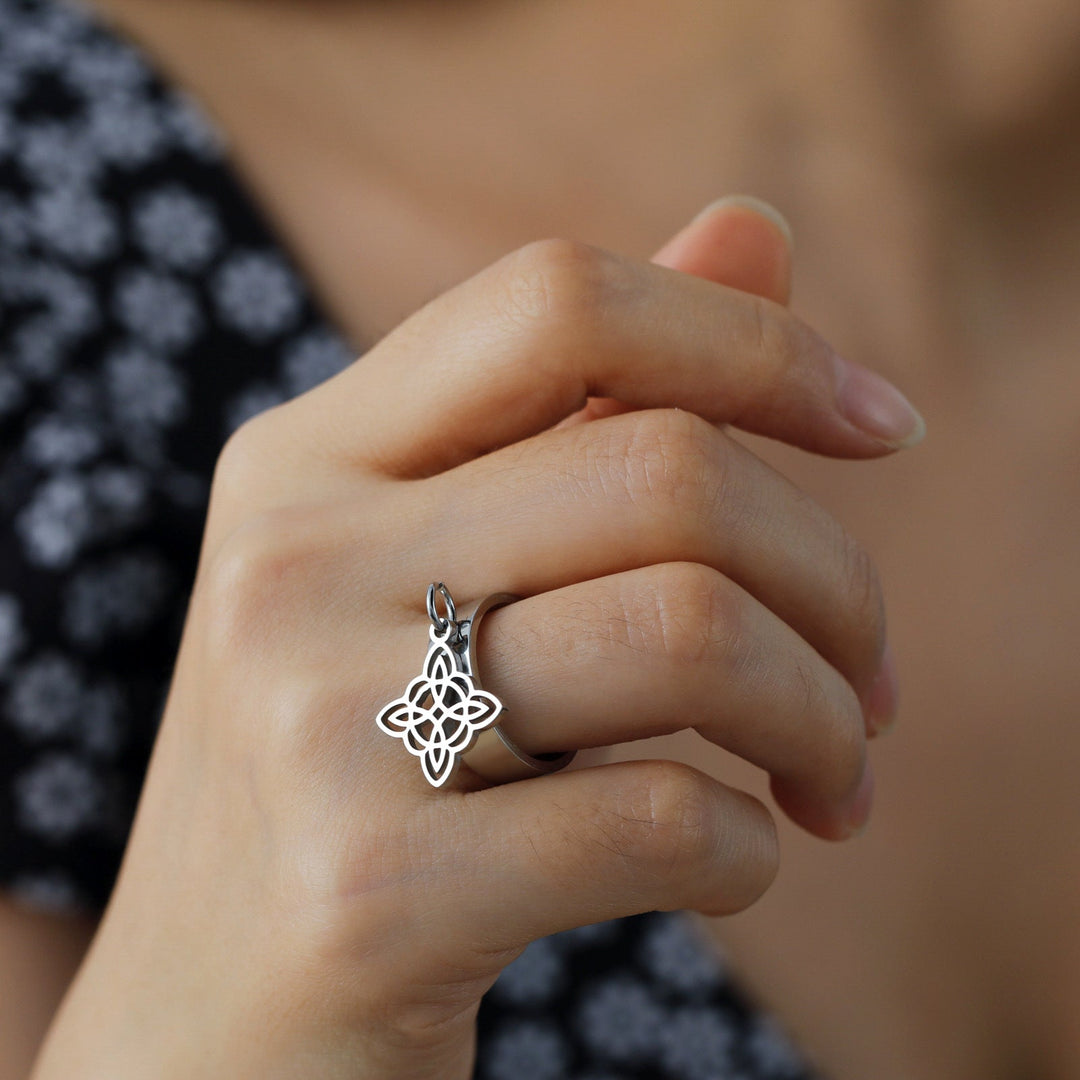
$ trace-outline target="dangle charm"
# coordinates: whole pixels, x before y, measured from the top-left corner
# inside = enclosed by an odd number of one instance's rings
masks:
[[[479,687],[474,676],[470,646],[471,620],[457,621],[454,603],[445,584],[429,585],[427,596],[427,609],[431,624],[429,631],[430,642],[422,673],[411,681],[403,695],[385,705],[376,717],[377,726],[387,734],[402,739],[409,752],[420,758],[424,776],[433,787],[441,787],[452,773],[458,757],[467,751],[479,732],[495,723],[505,709],[499,699]],[[446,606],[446,617],[439,616],[436,606],[436,593],[442,596]]]

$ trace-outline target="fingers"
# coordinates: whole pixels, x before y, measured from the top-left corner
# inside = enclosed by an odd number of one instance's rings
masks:
[[[789,302],[791,282],[791,233],[786,221],[768,204],[746,196],[729,196],[708,206],[652,257],[654,263],[785,305]],[[630,410],[629,406],[610,398],[590,397],[583,408],[558,425],[567,426]]]
[[[558,774],[465,795],[468,841],[460,857],[469,864],[468,887],[452,899],[457,932],[483,936],[485,949],[508,949],[559,931],[646,911],[690,909],[716,915],[733,913],[752,904],[772,883],[779,861],[774,823],[761,803],[686,765],[665,761],[632,761]]]
[[[790,229],[785,220],[768,204],[746,196],[729,196],[710,205],[665,245],[651,260],[657,264],[786,305],[790,298],[792,267],[792,241]]]
[[[710,741],[763,768],[782,783],[795,821],[825,839],[845,839],[864,824],[870,805],[856,805],[866,759],[861,706],[847,681],[784,623],[722,574],[695,563],[668,563],[591,581],[522,601],[490,613],[481,625],[478,644],[483,684],[507,706],[501,724],[513,740],[534,755],[608,745],[669,734],[691,726]]]
[[[776,471],[720,431],[688,412],[650,409],[545,434],[432,478],[423,485],[433,499],[429,512],[433,524],[454,518],[461,535],[469,537],[468,558],[453,558],[452,573],[460,591],[478,596],[499,589],[526,596],[653,563],[689,561],[715,568],[735,581],[799,633],[861,692],[868,691],[880,668],[885,636],[884,605],[873,562],[835,520]]]
[[[813,450],[838,456],[875,457],[917,439],[922,423],[901,394],[877,376],[838,357],[822,339],[779,305],[653,264],[638,262],[570,241],[542,241],[521,249],[425,307],[353,366],[294,403],[300,426],[339,459],[400,476],[428,475],[546,429],[580,408],[588,396],[612,397],[634,407],[675,406]]]

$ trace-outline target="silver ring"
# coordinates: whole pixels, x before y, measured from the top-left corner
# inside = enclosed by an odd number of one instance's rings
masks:
[[[498,723],[491,727],[480,731],[473,745],[461,755],[469,768],[491,783],[499,784],[557,771],[568,765],[577,751],[560,752],[533,756],[514,743]],[[482,618],[488,611],[511,603],[522,598],[511,594],[502,593],[491,595],[481,601],[462,624],[466,629],[467,646],[465,655],[468,671],[476,685],[480,687],[476,657],[479,625]]]
[[[496,593],[481,600],[467,617],[457,621],[455,605],[444,583],[428,587],[429,646],[422,673],[411,681],[403,695],[386,704],[376,716],[376,725],[385,733],[403,741],[408,751],[419,758],[424,776],[433,787],[441,787],[454,772],[459,761],[465,760],[469,768],[493,785],[557,771],[570,763],[577,751],[532,756],[514,743],[496,721],[507,711],[499,699],[482,688],[477,671],[477,643],[480,621],[487,612],[521,598],[510,593]],[[447,613],[445,618],[437,614],[436,593],[443,595]]]

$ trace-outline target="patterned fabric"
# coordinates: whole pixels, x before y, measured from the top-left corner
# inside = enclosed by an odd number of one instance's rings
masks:
[[[49,0],[0,0],[0,888],[40,910],[102,909],[114,883],[171,674],[200,543],[214,462],[229,432],[254,413],[296,395],[340,370],[356,353],[318,309],[293,264],[230,171],[221,139],[192,101],[157,77],[142,55],[78,8]],[[774,1024],[739,996],[714,953],[679,915],[653,913],[538,940],[500,978],[481,1005],[478,1080],[678,1078],[682,1080],[803,1080],[810,1075]]]
[[[501,975],[480,1008],[477,1080],[783,1080],[811,1080],[813,1074],[773,1019],[752,1007],[728,978],[723,962],[681,913],[652,913],[571,930],[532,943]]]
[[[73,9],[40,0],[0,0],[0,828],[0,882],[37,905],[103,907],[115,877],[169,680],[202,531],[213,464],[226,437],[242,420],[340,371],[356,354],[314,308],[297,273],[227,169],[219,138],[189,100],[162,85],[137,53]]]

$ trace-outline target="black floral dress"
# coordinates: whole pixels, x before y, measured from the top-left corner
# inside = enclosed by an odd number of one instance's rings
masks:
[[[113,886],[171,675],[205,518],[213,465],[226,437],[247,417],[310,388],[356,359],[361,343],[348,342],[318,308],[292,261],[232,173],[222,139],[193,100],[165,82],[141,53],[81,8],[53,0],[0,0],[0,887],[21,903],[46,911],[101,910]],[[537,940],[506,970],[481,1004],[477,1075],[480,1080],[805,1080],[812,1074],[771,1019],[748,1002],[726,977],[723,961],[681,914],[650,913]]]

